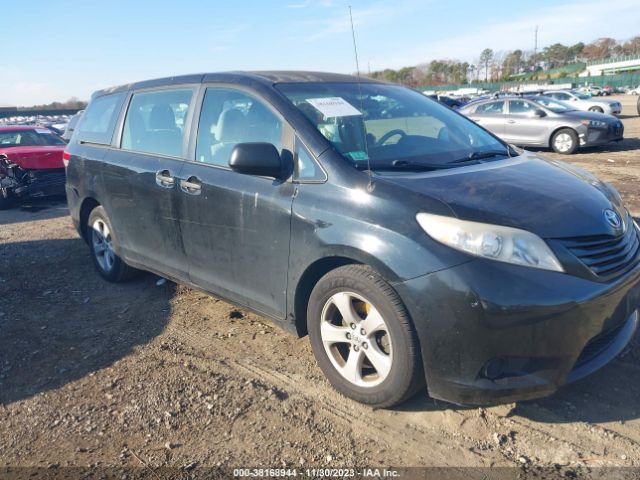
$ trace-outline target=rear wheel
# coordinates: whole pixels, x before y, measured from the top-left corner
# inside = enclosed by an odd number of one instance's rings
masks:
[[[590,110],[588,111],[600,113],[604,113],[604,111],[601,107],[595,106],[588,109]]]
[[[101,276],[106,280],[112,282],[120,282],[128,279],[135,275],[138,271],[125,263],[117,254],[117,242],[110,222],[103,207],[98,205],[89,215],[87,229],[89,233],[89,241],[93,263]]]
[[[401,301],[389,284],[370,268],[362,265],[348,265],[337,269],[324,276],[315,287],[310,297],[308,309],[308,329],[312,347],[319,365],[335,389],[356,401],[380,408],[390,407],[406,400],[424,385],[420,351],[415,330]]]
[[[562,154],[573,154],[577,150],[578,146],[578,137],[575,131],[568,128],[561,129],[554,134],[551,140],[551,146],[555,152]]]

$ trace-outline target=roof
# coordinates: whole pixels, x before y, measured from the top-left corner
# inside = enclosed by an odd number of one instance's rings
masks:
[[[291,83],[314,82],[329,82],[354,83],[358,82],[358,76],[335,73],[308,71],[254,71],[252,72],[234,72],[237,73],[244,73],[261,77],[273,83]],[[360,77],[361,83],[379,83],[378,81],[367,77]]]
[[[133,88],[147,88],[171,85],[210,82],[220,82],[241,83],[258,82],[270,85],[282,83],[325,82],[348,83],[355,83],[359,81],[363,83],[386,83],[378,80],[358,76],[335,73],[307,71],[231,71],[227,72],[193,74],[147,80],[118,86],[97,91],[93,95],[98,95],[123,91]]]

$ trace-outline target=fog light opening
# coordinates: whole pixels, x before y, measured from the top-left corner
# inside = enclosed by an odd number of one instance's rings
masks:
[[[505,359],[500,357],[489,360],[482,369],[482,375],[489,379],[494,380],[500,377],[504,374],[507,363]]]

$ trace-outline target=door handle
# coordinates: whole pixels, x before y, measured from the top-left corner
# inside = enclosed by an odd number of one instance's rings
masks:
[[[514,120],[507,120],[507,123],[512,124],[516,123],[516,121]]]
[[[200,195],[202,190],[202,185],[200,180],[196,176],[192,176],[185,180],[180,180],[180,189],[185,193],[192,195]]]
[[[156,184],[161,187],[166,188],[173,188],[175,184],[175,179],[173,178],[168,170],[161,170],[156,173],[155,177],[156,181]]]

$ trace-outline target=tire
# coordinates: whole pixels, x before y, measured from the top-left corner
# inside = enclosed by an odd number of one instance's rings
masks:
[[[637,104],[637,110],[639,117],[640,115],[640,99],[639,97]]]
[[[348,265],[333,270],[320,279],[314,288],[309,299],[307,320],[310,339],[313,351],[319,365],[333,387],[347,397],[376,408],[387,408],[398,404],[408,399],[425,385],[420,349],[415,330],[403,303],[390,285],[371,268],[363,265]]]
[[[604,110],[600,107],[595,106],[590,108],[589,109],[590,112],[604,113]]]
[[[579,145],[578,136],[576,132],[569,128],[564,128],[557,131],[551,138],[551,146],[556,153],[563,154],[573,154],[577,149]]]
[[[87,224],[88,239],[92,260],[98,272],[105,280],[115,283],[126,281],[136,275],[139,271],[129,266],[116,254],[118,250],[117,240],[110,222],[103,207],[99,205],[90,213]]]

